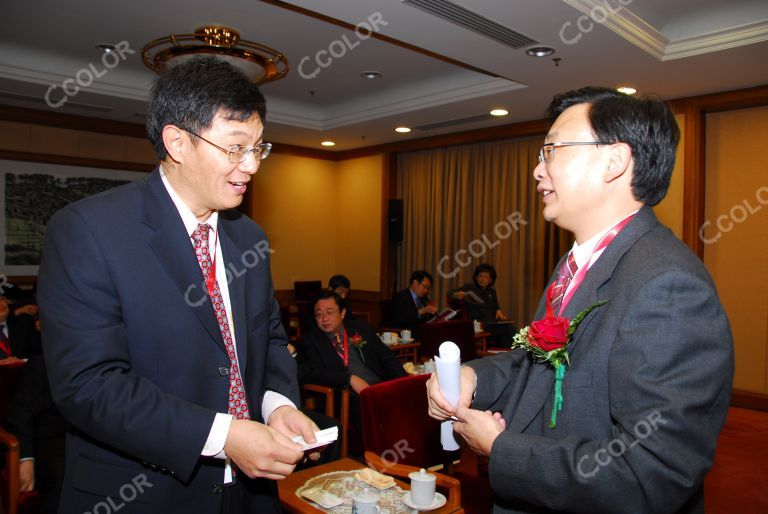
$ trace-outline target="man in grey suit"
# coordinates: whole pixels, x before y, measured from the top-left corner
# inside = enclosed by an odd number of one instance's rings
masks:
[[[546,219],[575,234],[576,244],[559,263],[534,319],[543,319],[548,302],[556,315],[570,319],[601,300],[610,301],[591,311],[583,320],[569,342],[570,364],[562,382],[562,409],[557,414],[555,426],[550,428],[554,396],[555,371],[550,364],[536,362],[522,349],[473,362],[462,368],[462,393],[455,409],[441,395],[434,375],[428,384],[430,415],[441,420],[456,415],[455,429],[477,453],[489,456],[489,478],[495,497],[494,512],[679,513],[703,512],[703,480],[713,460],[717,437],[724,423],[730,399],[733,364],[731,331],[713,284],[701,261],[657,220],[651,208],[663,198],[670,183],[679,131],[669,107],[657,100],[631,97],[604,88],[586,88],[556,96],[549,108],[552,124],[534,171]],[[563,285],[560,276],[573,277]]]

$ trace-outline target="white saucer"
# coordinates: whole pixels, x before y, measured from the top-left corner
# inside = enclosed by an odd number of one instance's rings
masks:
[[[441,507],[445,505],[447,501],[446,497],[440,493],[436,491],[434,500],[432,504],[427,506],[418,506],[412,502],[410,491],[406,491],[402,501],[409,507],[421,511],[427,511],[436,509]]]
[[[408,343],[414,341],[414,338],[410,338],[406,339],[402,338],[399,338],[398,341],[399,344],[406,343]]]

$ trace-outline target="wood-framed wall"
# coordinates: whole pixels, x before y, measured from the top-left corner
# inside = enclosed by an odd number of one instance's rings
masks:
[[[718,112],[764,106],[768,105],[768,85],[741,90],[693,97],[670,102],[675,112],[684,116],[684,138],[681,142],[684,146],[684,180],[685,184],[683,202],[683,240],[703,261],[705,244],[699,232],[705,222],[706,154],[707,114]],[[737,406],[768,411],[768,395],[747,391],[733,390],[732,405]]]

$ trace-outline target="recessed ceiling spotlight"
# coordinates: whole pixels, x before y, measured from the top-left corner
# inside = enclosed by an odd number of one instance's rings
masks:
[[[625,94],[630,95],[634,94],[638,91],[634,88],[629,86],[621,86],[617,88],[617,91]]]
[[[382,73],[378,71],[370,70],[372,71],[365,71],[360,74],[361,77],[369,79],[376,79],[381,77]]]
[[[396,129],[394,130],[399,133],[407,133],[411,132],[411,128],[403,126],[402,126],[394,128]]]
[[[506,109],[498,108],[490,111],[491,116],[505,116],[509,114],[509,113]]]
[[[321,142],[322,147],[323,146],[330,147],[335,146],[336,143],[332,141],[328,140],[330,141],[325,141]]]
[[[555,51],[552,47],[540,46],[538,47],[533,47],[526,50],[526,54],[533,57],[546,57],[552,55]]]
[[[115,45],[101,43],[103,44],[98,44],[94,47],[104,53],[111,53],[116,51],[117,50]]]

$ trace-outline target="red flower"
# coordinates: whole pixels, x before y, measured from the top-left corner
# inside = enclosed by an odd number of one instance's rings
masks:
[[[350,339],[351,344],[356,347],[361,348],[366,342],[359,333],[355,333]]]
[[[531,345],[539,348],[546,352],[558,349],[564,347],[568,341],[568,334],[570,323],[568,319],[563,317],[553,317],[539,320],[532,323],[529,328],[528,337]]]

